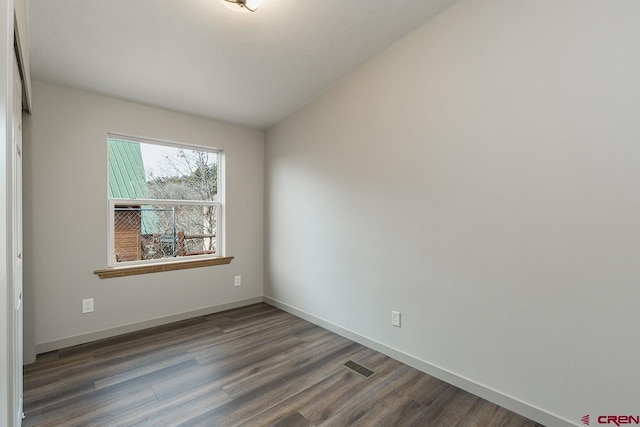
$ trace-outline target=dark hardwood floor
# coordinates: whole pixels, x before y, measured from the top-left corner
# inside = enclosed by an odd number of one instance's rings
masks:
[[[266,304],[250,306],[188,320],[39,355],[35,363],[25,367],[25,427],[34,426],[301,426],[537,426],[534,422],[436,379],[372,350]],[[371,377],[365,378],[341,365],[348,360],[353,360],[376,372]]]

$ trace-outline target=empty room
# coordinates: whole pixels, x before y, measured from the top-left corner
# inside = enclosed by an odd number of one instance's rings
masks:
[[[0,426],[381,426],[473,426],[550,427],[640,424],[640,2],[632,0],[4,0],[0,13],[0,105]]]

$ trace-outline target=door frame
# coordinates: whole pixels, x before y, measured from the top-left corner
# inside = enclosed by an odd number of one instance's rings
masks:
[[[0,425],[15,427],[21,425],[21,416],[18,416],[19,394],[15,392],[19,386],[15,378],[22,374],[22,360],[16,360],[15,354],[18,346],[23,344],[17,340],[13,271],[13,208],[12,180],[13,174],[13,140],[14,82],[20,77],[14,75],[15,17],[14,0],[9,0],[1,3],[0,10],[0,71],[0,170],[4,170],[0,174]]]

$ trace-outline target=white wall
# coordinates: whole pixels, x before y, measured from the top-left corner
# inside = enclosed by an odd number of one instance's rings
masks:
[[[640,298],[640,54],[640,1],[624,0],[612,2],[568,0],[465,0],[391,47],[266,133],[266,256],[265,295],[459,376],[505,396],[505,402],[524,402],[538,420],[550,424],[577,423],[584,414],[637,414],[640,376],[637,303]],[[390,326],[390,310],[402,311],[402,329]]]
[[[31,122],[31,214],[32,273],[35,308],[35,334],[39,351],[72,342],[66,339],[178,314],[263,296],[263,132],[113,99],[34,81],[33,88],[33,114]],[[236,257],[230,265],[219,266],[101,280],[92,272],[107,265],[107,155],[106,140],[108,132],[221,148],[226,155],[226,255]],[[81,299],[95,298],[95,313],[81,315]],[[241,287],[233,287],[233,276],[239,274],[243,277]]]

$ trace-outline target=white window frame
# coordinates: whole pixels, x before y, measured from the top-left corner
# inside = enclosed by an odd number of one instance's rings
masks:
[[[133,142],[198,151],[204,151],[217,154],[217,195],[218,201],[194,200],[152,199],[122,199],[109,197],[109,172],[107,166],[107,197],[108,205],[107,262],[108,267],[119,267],[161,264],[208,259],[220,258],[225,256],[225,240],[224,201],[225,191],[224,172],[225,166],[223,150],[211,147],[202,146],[138,137],[117,133],[107,133],[107,163],[108,156],[109,139],[118,139]],[[121,205],[129,206],[134,205],[203,206],[215,206],[216,230],[216,240],[215,253],[211,254],[184,256],[179,256],[168,258],[115,262],[115,207]]]

